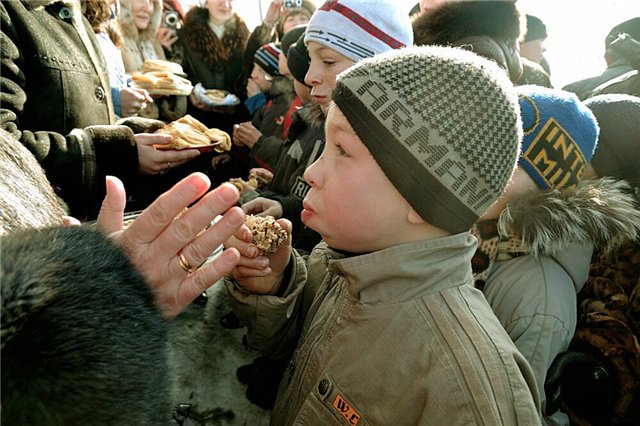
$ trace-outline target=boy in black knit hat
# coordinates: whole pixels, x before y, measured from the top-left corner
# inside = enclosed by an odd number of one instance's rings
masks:
[[[326,122],[326,145],[320,158],[304,172],[311,188],[304,200],[303,222],[320,233],[324,240],[304,259],[291,249],[290,240],[271,256],[258,256],[245,228],[225,244],[238,248],[243,256],[225,283],[235,311],[248,325],[248,343],[266,353],[276,354],[296,341],[298,345],[280,387],[271,424],[383,424],[539,424],[539,407],[535,382],[530,368],[498,322],[481,293],[473,288],[470,261],[477,243],[467,230],[500,197],[515,167],[522,132],[516,96],[503,71],[475,54],[454,48],[403,48],[361,61],[339,76]],[[280,219],[279,223],[290,231],[290,222]]]

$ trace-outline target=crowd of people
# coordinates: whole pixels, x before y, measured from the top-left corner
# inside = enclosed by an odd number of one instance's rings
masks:
[[[251,401],[270,410],[273,425],[306,424],[637,424],[640,420],[640,17],[632,17],[611,29],[604,42],[607,68],[602,74],[558,88],[552,85],[553,66],[544,57],[545,24],[512,1],[422,0],[408,13],[392,0],[272,1],[261,23],[251,31],[230,0],[204,0],[186,11],[179,0],[8,0],[0,3],[1,70],[0,115],[0,247],[2,422],[11,425],[171,424],[167,323],[216,282],[223,281],[233,310],[223,317],[225,327],[246,329],[244,343],[262,355],[236,371]],[[176,63],[190,84],[231,94],[238,102],[210,105],[195,93],[160,95],[135,86],[130,79],[149,59]],[[173,138],[155,131],[186,115],[228,133],[234,145],[228,153],[159,149]],[[260,253],[243,218],[248,215],[273,216],[289,237],[275,253]]]

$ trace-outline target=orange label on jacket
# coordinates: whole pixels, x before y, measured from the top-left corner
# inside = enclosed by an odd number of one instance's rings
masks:
[[[337,395],[335,399],[331,405],[346,419],[349,424],[356,426],[358,423],[361,417],[357,412],[341,395]]]

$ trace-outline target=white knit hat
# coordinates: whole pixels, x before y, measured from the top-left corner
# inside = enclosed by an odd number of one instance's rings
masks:
[[[397,1],[387,0],[329,0],[316,10],[312,16],[305,33],[305,43],[312,41],[322,44],[334,50],[356,62],[386,51],[413,45],[413,32],[410,19],[406,11],[399,7]]]

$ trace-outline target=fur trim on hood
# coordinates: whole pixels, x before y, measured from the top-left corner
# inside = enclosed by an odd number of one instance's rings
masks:
[[[153,6],[153,10],[149,24],[147,29],[143,31],[138,31],[133,17],[132,0],[120,0],[121,8],[118,18],[124,37],[139,41],[154,40],[157,31],[161,24],[163,13],[163,0],[151,0]]]
[[[640,237],[640,212],[627,182],[604,178],[596,180],[580,182],[575,188],[563,190],[553,190],[541,191],[515,198],[509,202],[499,219],[498,228],[501,235],[514,234],[529,246],[533,255],[557,255],[566,249],[569,245],[591,243],[597,247],[609,251]]]
[[[301,115],[302,119],[312,127],[317,128],[323,127],[326,120],[326,116],[321,107],[317,102],[311,101],[308,105],[308,107],[303,109]]]
[[[466,37],[482,35],[501,40],[517,41],[526,25],[515,3],[510,1],[464,1],[460,2],[444,2],[427,13],[421,13],[413,19],[414,45],[448,45]]]

